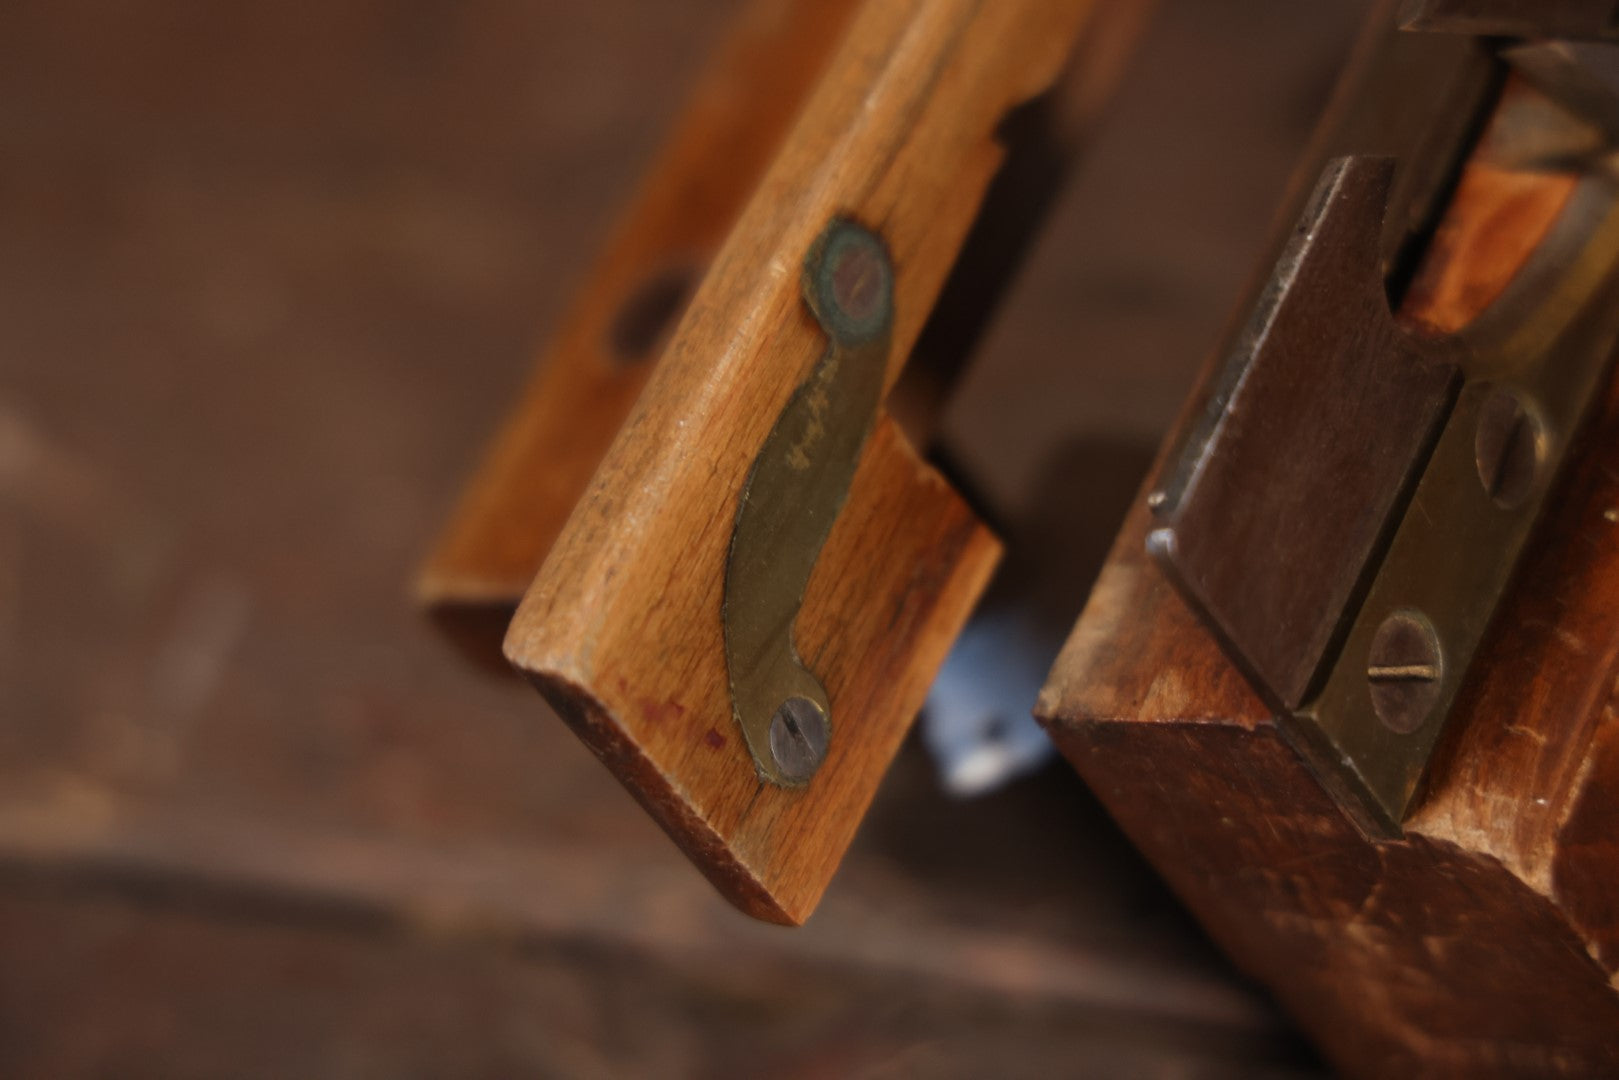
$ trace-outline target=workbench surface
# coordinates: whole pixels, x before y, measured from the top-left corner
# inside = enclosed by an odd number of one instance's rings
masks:
[[[913,738],[819,912],[798,932],[753,924],[728,907],[527,687],[468,666],[411,608],[410,575],[701,63],[734,1],[556,3],[331,0],[271,5],[14,0],[0,18],[0,688],[0,1069],[6,1076],[141,1075],[1122,1075],[1185,1067],[1221,1075],[1313,1075],[1317,1068],[1272,1006],[1219,958],[1064,765],[976,803],[947,801]],[[1066,580],[1052,582],[1070,624],[1152,452],[1255,267],[1286,181],[1365,5],[1170,1],[947,419],[952,450],[1007,521],[1061,526]]]

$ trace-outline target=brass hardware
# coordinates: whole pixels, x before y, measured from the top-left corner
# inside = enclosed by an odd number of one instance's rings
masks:
[[[1385,726],[1401,734],[1407,734],[1419,728],[1431,714],[1442,684],[1443,654],[1433,625],[1419,612],[1401,611],[1390,615],[1380,627],[1371,644],[1367,674],[1374,711]]]
[[[770,742],[771,758],[784,778],[793,783],[806,782],[814,773],[825,756],[829,731],[827,714],[819,704],[802,697],[790,697],[776,710],[770,725]]]
[[[1521,505],[1531,492],[1544,462],[1545,442],[1541,423],[1526,409],[1516,393],[1502,386],[1494,390],[1481,409],[1475,437],[1475,460],[1481,484],[1496,503],[1507,510]]]
[[[1570,442],[1607,375],[1619,333],[1619,193],[1610,177],[1594,174],[1582,179],[1557,225],[1502,297],[1458,335],[1471,346],[1462,366],[1467,380],[1416,485],[1415,491],[1319,696],[1298,713],[1299,725],[1325,765],[1336,769],[1370,814],[1372,826],[1395,833],[1410,807],[1449,710],[1547,497]],[[1369,679],[1380,632],[1391,617],[1418,610],[1430,626],[1438,656],[1437,677],[1421,685],[1425,706],[1419,711],[1379,708],[1379,686]]]
[[[818,555],[842,507],[880,403],[893,323],[893,271],[885,246],[877,235],[854,223],[837,219],[818,237],[805,258],[802,274],[804,302],[828,337],[828,347],[807,378],[796,389],[760,449],[743,488],[727,560],[723,614],[727,667],[735,717],[762,780],[791,788],[807,784],[825,758],[833,729],[831,702],[821,681],[800,660],[793,642],[793,627]]]
[[[1160,522],[1147,544],[1186,598],[1277,711],[1281,727],[1348,811],[1373,833],[1398,835],[1470,666],[1581,423],[1610,371],[1619,335],[1619,173],[1606,150],[1578,158],[1579,179],[1557,222],[1505,291],[1473,322],[1448,339],[1390,332],[1381,279],[1372,284],[1371,256],[1389,183],[1374,159],[1350,158],[1330,166],[1206,413],[1201,435],[1170,465],[1148,502]],[[1487,150],[1501,167],[1520,167],[1530,129],[1548,145],[1576,145],[1593,123],[1566,93],[1554,104],[1530,97],[1498,115]],[[1590,47],[1576,55],[1619,73],[1619,51]]]

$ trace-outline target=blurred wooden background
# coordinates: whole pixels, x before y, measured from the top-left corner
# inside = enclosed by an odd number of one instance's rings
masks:
[[[383,1076],[1312,1075],[1317,1069],[1275,1010],[1217,957],[1064,766],[977,803],[946,801],[914,744],[902,756],[820,914],[801,932],[758,926],[731,912],[528,688],[472,670],[415,615],[407,595],[413,568],[736,1],[292,0],[274,4],[13,0],[0,8],[0,1072],[7,1076]],[[1151,453],[1251,273],[1290,169],[1366,6],[1361,0],[1169,1],[949,416],[951,447],[1010,521],[1059,527],[1073,580],[1056,590],[1071,620]]]

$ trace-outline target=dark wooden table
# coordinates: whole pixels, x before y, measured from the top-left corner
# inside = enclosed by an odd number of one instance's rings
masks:
[[[1316,1068],[1273,1009],[1219,959],[1064,766],[977,803],[945,800],[919,747],[904,753],[821,912],[800,932],[756,925],[731,912],[527,688],[469,669],[411,610],[407,581],[456,491],[733,3],[336,1],[246,5],[13,0],[0,14],[0,1065],[5,1076],[942,1075],[1310,1074]],[[1064,537],[1059,595],[1070,623],[1143,468],[1264,246],[1271,213],[1364,4],[1171,0],[949,417],[952,447],[1010,520]]]

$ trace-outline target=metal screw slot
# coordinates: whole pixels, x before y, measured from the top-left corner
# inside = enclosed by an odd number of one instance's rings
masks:
[[[1539,424],[1516,393],[1504,388],[1497,388],[1480,411],[1475,443],[1475,456],[1479,477],[1489,495],[1499,506],[1509,509],[1522,505],[1533,491],[1545,457],[1545,442]]]
[[[793,783],[803,783],[814,775],[826,755],[828,730],[826,717],[813,701],[802,697],[788,698],[776,711],[770,726],[769,743],[772,756],[783,776]]]
[[[826,337],[825,352],[792,392],[758,450],[742,488],[726,561],[722,615],[733,713],[761,781],[783,787],[803,787],[825,761],[831,734],[831,699],[820,677],[799,656],[794,636],[805,593],[829,533],[841,513],[865,445],[879,413],[892,341],[895,273],[882,237],[852,221],[831,220],[806,251],[799,282],[805,306]]]
[[[1384,725],[1394,732],[1407,735],[1421,728],[1433,710],[1442,690],[1443,656],[1437,633],[1427,618],[1414,611],[1400,611],[1391,615],[1383,622],[1374,636],[1369,653],[1367,675],[1374,711]]]
[[[887,329],[892,319],[893,269],[886,250],[876,235],[856,225],[835,222],[818,242],[818,252],[812,255],[806,269],[806,296],[818,319],[833,339],[847,346],[869,341]]]
[[[867,323],[880,315],[880,307],[887,301],[887,276],[889,271],[884,254],[875,243],[840,244],[830,269],[831,293],[843,317],[854,323]]]

